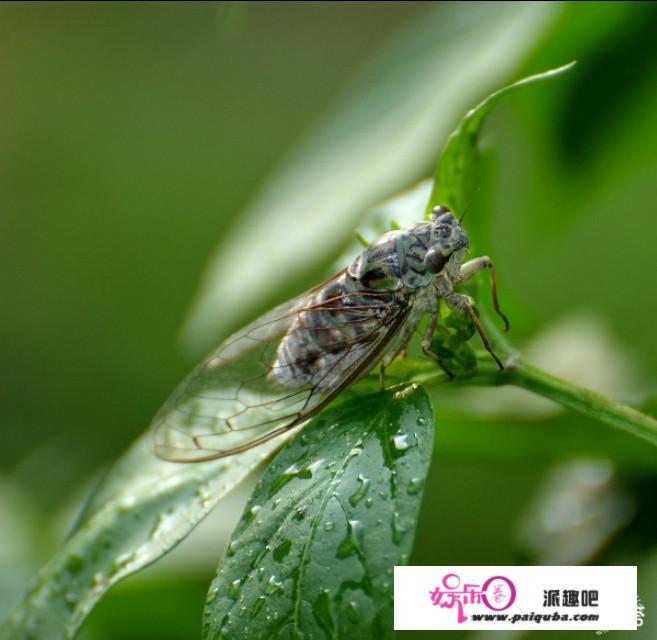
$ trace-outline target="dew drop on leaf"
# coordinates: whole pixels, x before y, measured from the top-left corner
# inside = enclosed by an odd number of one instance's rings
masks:
[[[417,495],[421,490],[423,486],[423,482],[422,478],[416,477],[412,478],[408,485],[407,490],[408,495]]]
[[[275,575],[271,575],[265,588],[265,594],[271,595],[283,589],[283,582],[280,578]]]
[[[398,545],[401,543],[403,535],[406,531],[405,527],[401,525],[399,512],[395,511],[393,515],[392,522],[392,537],[394,544]]]
[[[348,520],[348,528],[346,537],[341,541],[336,551],[336,558],[342,559],[357,554],[360,550],[360,540],[362,537],[362,523],[358,520]]]
[[[397,434],[392,438],[394,446],[398,451],[402,451],[407,449],[411,446],[408,442],[408,435],[403,433],[401,434]]]
[[[237,579],[232,581],[228,587],[227,592],[228,597],[233,600],[238,600],[240,595],[241,579]],[[215,590],[215,596],[216,594],[216,588]]]
[[[250,618],[252,619],[256,617],[264,605],[266,601],[266,596],[259,596],[256,600],[251,611]],[[248,627],[244,627],[244,632],[246,633]]]
[[[356,602],[350,600],[347,604],[345,608],[345,613],[346,617],[350,622],[355,624],[359,622],[362,618],[361,614],[359,610]]]
[[[209,590],[206,597],[206,605],[211,603],[215,600],[217,596],[219,591],[218,587],[213,585]]]
[[[358,478],[359,485],[358,489],[349,497],[349,503],[354,507],[364,498],[367,493],[370,484],[370,480],[359,473]]]
[[[288,554],[290,550],[291,546],[291,540],[287,539],[281,543],[275,548],[273,552],[273,556],[276,561],[281,562]]]
[[[328,589],[323,589],[314,601],[312,607],[313,615],[319,625],[324,631],[327,637],[331,638],[335,637],[334,624],[330,609],[330,599]]]

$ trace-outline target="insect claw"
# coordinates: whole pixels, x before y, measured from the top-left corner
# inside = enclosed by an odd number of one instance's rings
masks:
[[[444,363],[438,355],[432,351],[427,347],[422,347],[424,354],[435,362],[442,370],[446,374],[450,380],[454,380],[456,376]]]
[[[498,366],[499,370],[503,371],[505,367],[504,366],[495,353],[491,350],[490,353],[493,358]]]

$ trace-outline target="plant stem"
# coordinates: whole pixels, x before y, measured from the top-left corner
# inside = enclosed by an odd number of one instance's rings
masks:
[[[475,373],[451,381],[442,373],[426,373],[415,376],[413,380],[425,384],[441,384],[446,383],[464,385],[494,386],[511,385],[526,389],[554,401],[563,406],[617,428],[657,446],[657,420],[627,405],[548,373],[526,362],[515,354],[506,359],[504,371],[499,371],[487,362],[482,362]]]

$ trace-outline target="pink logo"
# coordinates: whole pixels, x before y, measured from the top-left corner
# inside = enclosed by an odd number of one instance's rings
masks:
[[[451,609],[456,606],[458,623],[462,623],[469,618],[464,614],[464,607],[471,605],[483,605],[494,611],[502,611],[509,608],[514,602],[516,598],[516,589],[514,583],[509,579],[503,576],[493,576],[487,579],[483,584],[465,583],[461,586],[461,579],[457,574],[451,573],[445,575],[442,580],[442,587],[437,587],[429,593],[434,606]]]

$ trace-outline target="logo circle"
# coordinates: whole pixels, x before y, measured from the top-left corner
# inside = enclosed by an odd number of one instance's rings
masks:
[[[509,579],[503,576],[491,576],[482,586],[482,594],[481,596],[484,603],[489,609],[497,611],[502,611],[509,608],[515,601],[516,597],[516,589],[514,583]],[[488,599],[486,592],[493,582],[498,580],[504,582],[509,587],[510,593],[507,603],[504,606],[500,607],[493,606]]]

